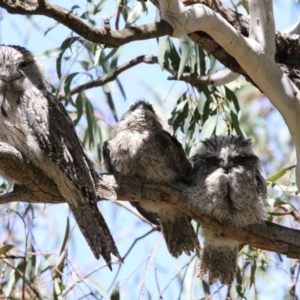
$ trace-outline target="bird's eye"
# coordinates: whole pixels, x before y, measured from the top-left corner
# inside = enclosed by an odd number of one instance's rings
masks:
[[[214,164],[214,165],[219,163],[219,159],[217,157],[211,156],[212,157],[207,157],[208,162],[212,164]]]
[[[234,156],[236,157],[232,157],[231,159],[233,163],[237,164],[241,163],[244,159],[244,157],[242,156]]]
[[[26,69],[29,65],[30,62],[28,61],[24,61],[20,63],[19,66],[21,69]]]

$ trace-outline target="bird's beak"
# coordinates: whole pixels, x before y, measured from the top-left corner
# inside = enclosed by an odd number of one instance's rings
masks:
[[[14,72],[10,72],[6,70],[1,70],[0,73],[0,80],[1,80],[5,82],[11,82],[20,78],[24,77],[25,75],[21,70],[17,70]]]
[[[223,160],[225,161],[220,162],[220,167],[224,169],[224,170],[228,170],[233,166],[231,162],[226,160]]]

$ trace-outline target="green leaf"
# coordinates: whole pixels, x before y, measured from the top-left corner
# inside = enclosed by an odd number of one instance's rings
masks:
[[[63,55],[66,50],[71,47],[72,44],[80,39],[80,37],[70,37],[72,38],[68,38],[60,45],[61,52],[56,61],[56,65],[57,73],[60,80],[61,77],[61,63]]]
[[[236,279],[236,281],[238,285],[242,285],[242,278],[241,271],[239,266],[237,266]]]
[[[177,79],[179,79],[183,73],[184,69],[189,57],[189,55],[192,50],[191,44],[189,39],[187,35],[183,35],[185,36],[181,37],[180,42],[181,55],[179,67],[177,74]]]
[[[95,7],[94,11],[93,12],[94,15],[96,15],[103,10],[103,9],[109,1],[110,0],[101,0]]]
[[[240,110],[240,108],[237,97],[236,97],[235,93],[225,86],[224,85],[225,90],[225,94],[227,99],[233,103],[235,110],[235,112],[237,115]]]
[[[290,171],[296,167],[296,165],[295,165],[285,168],[271,176],[266,179],[267,183],[273,183],[280,179],[282,177],[289,171]]]
[[[86,104],[86,108],[85,106],[86,111],[86,115],[87,119],[88,127],[87,126],[88,136],[89,144],[90,146],[94,144],[94,133],[93,135],[94,115],[93,108],[90,102],[87,99]]]
[[[181,128],[183,131],[183,127],[187,116],[188,116],[188,112],[189,106],[188,102],[186,99],[186,93],[184,93],[177,101],[177,105],[172,112],[172,116],[168,121],[169,124],[173,126],[173,130],[176,132],[178,128]]]
[[[112,57],[113,57],[113,55],[117,52],[119,48],[115,48],[112,50],[103,58],[102,63],[106,62],[107,61]]]
[[[61,255],[65,248],[68,240],[69,239],[70,229],[70,224],[69,217],[67,217],[66,228],[65,234],[63,242],[59,255]]]
[[[218,115],[216,112],[214,115],[210,115],[208,119],[205,122],[202,128],[201,133],[201,140],[203,140],[210,137],[213,133],[216,127],[218,119]]]
[[[253,260],[252,267],[251,265],[250,280],[250,289],[255,280],[255,273],[257,268],[256,261],[257,260]]]
[[[14,248],[14,245],[8,244],[6,244],[0,248],[0,254],[5,254],[6,253],[13,248]]]
[[[62,52],[61,48],[55,48],[47,50],[37,57],[41,60],[46,59],[50,57],[55,56],[61,53]]]
[[[44,33],[44,36],[46,36],[48,32],[49,32],[60,24],[59,22],[54,22],[54,24],[53,24],[46,29]]]
[[[70,92],[71,88],[70,88],[72,80],[75,79],[73,78],[79,74],[79,72],[75,72],[68,75],[65,80],[64,85],[65,98],[67,102],[73,104],[71,105],[76,106],[72,99],[71,93]]]
[[[13,288],[16,285],[17,281],[16,277],[15,275],[19,272],[15,272],[15,268],[14,270],[13,268],[9,274],[8,282],[6,284],[3,288],[4,288],[4,299],[9,299],[11,295]]]
[[[205,73],[206,67],[206,58],[207,56],[203,50],[199,45],[197,45],[195,46],[197,61],[197,74],[204,75],[206,75],[206,71]]]
[[[90,281],[92,280],[85,278],[83,278],[81,279],[89,285],[92,285],[103,297],[106,300],[110,300],[110,298],[107,292],[98,284],[93,281]]]
[[[27,260],[26,271],[28,275],[28,279],[32,282],[34,282],[36,279],[36,256],[34,255],[29,255]],[[34,246],[31,241],[29,250],[31,253],[35,253],[36,252]]]
[[[230,113],[231,121],[232,121],[232,125],[237,135],[246,136],[244,132],[241,128],[239,124],[239,122],[237,114],[235,114],[231,109]]]
[[[117,49],[117,50],[112,57],[108,73],[107,74],[108,77],[112,76],[115,71],[119,57],[122,51],[123,47],[122,46],[118,48]]]
[[[211,295],[209,286],[205,280],[203,280],[201,281],[203,289],[206,295],[210,295],[210,293]]]
[[[86,98],[84,93],[79,93],[76,99],[75,106],[76,104],[77,113],[77,117],[73,122],[75,126],[77,125],[81,118],[83,114],[83,107],[85,107]]]
[[[61,284],[61,280],[58,278],[54,278],[54,285],[53,296],[54,300],[63,300],[62,293]]]
[[[274,190],[283,192],[288,193],[293,193],[297,194],[298,193],[298,189],[297,186],[289,186],[277,184],[276,182],[271,182],[272,190],[273,188]],[[268,184],[269,183],[271,183],[267,181],[269,180],[266,180]]]
[[[117,116],[115,107],[112,96],[110,92],[105,92],[105,97],[106,95],[107,102],[110,108],[114,118],[116,122],[118,121],[118,117]]]
[[[119,283],[116,283],[116,284],[111,295],[110,300],[120,300],[120,292]]]
[[[94,67],[97,67],[100,63],[102,51],[103,51],[103,47],[97,44],[96,47],[96,49],[94,55]]]
[[[116,78],[116,82],[119,88],[124,99],[125,101],[126,99],[126,94],[124,88],[123,90],[123,85],[122,85],[120,80],[118,79],[120,78]]]
[[[166,42],[166,46],[165,44],[166,49],[165,54],[165,60],[166,62],[169,58],[171,61],[172,67],[174,71],[177,71],[179,67],[180,61],[180,55],[179,55],[177,50],[173,43],[171,38],[167,37]]]
[[[143,12],[144,11],[144,7],[142,6],[140,2],[137,2],[133,9],[129,12],[126,22],[126,27],[131,26],[135,23],[138,18],[139,20],[139,18]]]
[[[163,36],[158,38],[158,62],[162,70],[164,70],[165,55],[166,49],[166,43],[168,38],[167,36]]]

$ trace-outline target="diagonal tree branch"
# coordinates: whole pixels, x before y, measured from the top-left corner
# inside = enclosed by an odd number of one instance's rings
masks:
[[[43,15],[53,19],[69,28],[85,39],[95,43],[103,44],[109,47],[118,47],[127,43],[138,40],[143,40],[153,38],[160,36],[167,35],[172,33],[172,28],[164,22],[160,22],[139,26],[133,26],[117,31],[111,31],[106,27],[98,28],[94,28],[88,25],[70,11],[54,5],[44,0],[35,1],[13,0],[0,0],[0,6],[6,9],[9,13],[27,15]]]
[[[273,58],[275,54],[275,25],[273,13],[273,6],[272,1],[250,0],[250,33],[249,37],[257,41],[263,49],[265,53],[269,56]]]
[[[80,85],[70,91],[71,95],[79,93],[88,89],[101,86],[116,79],[118,75],[127,70],[141,63],[152,64],[158,64],[158,59],[156,56],[148,55],[143,55],[135,58],[123,64],[115,69],[115,70],[111,76],[105,75],[102,77],[95,80],[90,81],[82,85]],[[58,97],[59,100],[63,100],[66,96],[64,92],[61,92]]]

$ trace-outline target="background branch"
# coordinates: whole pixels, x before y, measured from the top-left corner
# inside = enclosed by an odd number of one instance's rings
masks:
[[[101,86],[107,83],[116,79],[118,75],[127,70],[141,63],[152,64],[158,64],[158,59],[156,56],[148,55],[144,55],[137,57],[127,62],[116,68],[112,75],[110,76],[105,75],[95,80],[90,81],[82,85],[80,85],[70,91],[71,95],[79,93],[88,89]],[[64,92],[61,92],[58,97],[59,100],[63,100],[66,96]]]
[[[0,0],[0,6],[6,9],[10,14],[35,15],[43,15],[53,19],[69,28],[85,39],[95,43],[103,44],[108,47],[117,47],[136,40],[141,40],[148,39],[170,34],[172,33],[172,29],[166,22],[158,22],[156,23],[138,26],[133,26],[116,31],[111,31],[106,28],[108,27],[94,28],[88,25],[70,11],[51,4],[47,1],[42,1],[34,2],[24,1]]]

